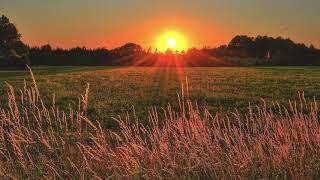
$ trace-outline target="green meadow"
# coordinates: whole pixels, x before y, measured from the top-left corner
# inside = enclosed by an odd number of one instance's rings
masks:
[[[232,112],[236,109],[242,112],[246,112],[249,103],[254,104],[262,103],[261,99],[265,99],[269,103],[276,100],[282,104],[288,104],[289,99],[297,100],[299,97],[299,92],[304,92],[306,98],[318,97],[320,93],[320,67],[212,67],[184,68],[180,69],[172,68],[140,67],[34,67],[33,71],[42,95],[47,103],[52,102],[53,93],[56,99],[56,104],[63,109],[67,109],[70,105],[75,108],[78,106],[78,100],[79,94],[84,93],[88,83],[90,87],[88,115],[91,119],[97,120],[107,127],[112,127],[114,124],[112,117],[123,116],[128,112],[132,112],[134,106],[136,114],[141,118],[146,118],[150,109],[154,107],[160,108],[165,107],[170,103],[173,107],[178,108],[178,94],[181,95],[182,86],[184,86],[184,95],[189,96],[191,100],[196,101],[201,108],[207,108],[212,114],[219,113],[227,113]],[[28,71],[0,71],[0,101],[2,105],[7,106],[7,92],[8,88],[7,83],[15,87],[16,90],[23,87],[23,80],[26,79],[28,83],[32,82]],[[185,85],[188,84],[188,91]]]

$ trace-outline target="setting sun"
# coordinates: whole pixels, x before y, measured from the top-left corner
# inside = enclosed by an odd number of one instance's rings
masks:
[[[168,39],[168,43],[167,41],[168,47],[172,48],[175,48],[176,46],[176,40],[173,38]]]
[[[179,52],[184,51],[188,48],[187,46],[187,42],[185,36],[178,32],[174,31],[170,31],[163,34],[157,39],[156,46],[157,50],[161,52],[164,52],[169,49],[173,51],[177,51]]]

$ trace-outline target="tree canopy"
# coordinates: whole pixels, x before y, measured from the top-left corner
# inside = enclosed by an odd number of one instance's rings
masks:
[[[0,67],[13,66],[17,67],[18,66],[26,66],[24,65],[28,63],[28,48],[21,40],[21,36],[18,31],[15,25],[9,21],[11,20],[5,16],[3,14],[0,18]]]

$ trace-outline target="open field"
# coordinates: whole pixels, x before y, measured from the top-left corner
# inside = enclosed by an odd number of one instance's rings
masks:
[[[198,68],[186,69],[128,68],[62,67],[54,68],[38,68],[34,70],[37,80],[27,72],[1,72],[1,87],[0,128],[0,178],[13,179],[35,178],[54,179],[102,179],[108,177],[112,179],[163,179],[258,179],[262,178],[299,179],[319,179],[320,155],[320,126],[318,101],[310,98],[318,95],[319,69],[314,67],[260,68]],[[184,86],[184,96],[176,97],[186,76],[188,79],[188,89]],[[279,101],[280,104],[261,103],[259,97]],[[299,91],[304,91],[306,99],[302,95],[300,100],[288,103],[289,99],[297,99]],[[124,117],[125,112],[130,111],[131,105],[135,106],[136,112]],[[3,85],[5,81],[17,87],[8,86],[8,92]],[[21,85],[21,80],[28,75],[26,85]],[[53,92],[57,98],[56,103],[50,99]],[[248,102],[256,103],[258,106],[248,106]],[[158,110],[150,110],[152,106],[157,106]],[[111,120],[117,114],[123,115]],[[90,82],[90,92],[87,87]],[[223,114],[215,116],[216,112]],[[187,98],[188,91],[191,99]],[[236,107],[238,112],[232,111]],[[198,102],[199,106],[193,100]]]
[[[60,107],[67,108],[69,102],[76,108],[79,94],[84,91],[88,82],[90,85],[90,94],[88,116],[93,119],[96,119],[106,126],[112,126],[112,122],[111,117],[124,114],[134,106],[137,113],[142,118],[147,116],[147,112],[153,107],[165,107],[169,102],[177,108],[177,93],[181,93],[181,84],[186,82],[188,78],[190,99],[196,100],[201,107],[205,107],[212,113],[221,112],[219,113],[233,112],[235,107],[240,111],[246,111],[249,103],[256,104],[261,103],[260,99],[263,98],[268,101],[275,100],[285,104],[291,99],[298,99],[298,93],[304,91],[307,98],[312,98],[320,95],[320,68],[316,67],[263,67],[247,68],[243,67],[227,68],[186,68],[178,70],[174,68],[161,68],[139,67],[126,68],[104,67],[39,67],[34,69],[34,73],[40,90],[47,99],[52,99],[53,92],[56,98],[56,102]],[[23,78],[31,79],[29,73],[21,71],[0,71],[0,100],[1,104],[6,104],[7,100],[7,87],[6,82],[17,88],[23,87]]]

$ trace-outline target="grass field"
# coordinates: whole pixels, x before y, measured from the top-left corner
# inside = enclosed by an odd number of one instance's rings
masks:
[[[125,113],[132,110],[133,105],[137,113],[142,118],[147,116],[147,112],[153,107],[164,107],[169,103],[176,107],[178,102],[177,99],[177,93],[181,93],[181,84],[188,80],[190,98],[197,101],[201,107],[206,107],[212,113],[218,112],[222,113],[231,112],[236,108],[240,111],[246,111],[249,103],[256,104],[260,103],[262,98],[268,101],[276,100],[282,103],[287,103],[289,99],[298,99],[298,93],[304,91],[306,98],[312,98],[320,95],[320,67],[256,67],[212,68],[208,67],[204,68],[187,68],[178,70],[174,68],[124,67],[35,67],[34,72],[39,88],[43,95],[50,99],[52,94],[55,94],[57,104],[61,107],[67,108],[69,103],[76,107],[78,100],[78,95],[84,91],[88,83],[90,84],[89,117],[97,120],[107,127],[112,126],[111,118]],[[23,78],[30,79],[28,72],[18,71],[0,71],[0,100],[1,104],[6,104],[7,100],[6,94],[8,89],[5,81],[18,89],[23,87]]]
[[[90,67],[69,67],[49,68],[34,68],[35,79],[31,72],[15,71],[4,71],[0,72],[1,88],[0,127],[0,179],[23,179],[27,178],[42,179],[128,179],[264,179],[318,179],[320,175],[320,128],[318,100],[314,99],[319,93],[318,85],[320,68],[313,67],[245,68],[189,68],[183,69],[130,67],[132,68]],[[125,117],[125,112],[132,111],[135,106],[135,113]],[[304,96],[298,96],[299,92],[305,92]],[[57,101],[52,101],[53,92]],[[258,106],[248,106],[249,102]],[[27,76],[26,85],[22,82]],[[266,104],[260,98],[267,99]],[[271,101],[280,102],[272,105]],[[15,87],[5,84],[9,83]]]

